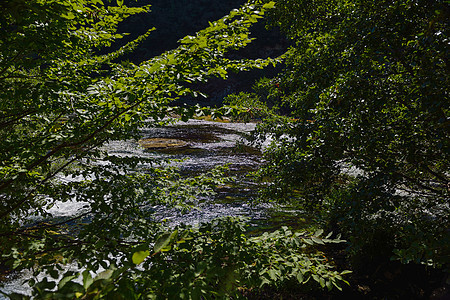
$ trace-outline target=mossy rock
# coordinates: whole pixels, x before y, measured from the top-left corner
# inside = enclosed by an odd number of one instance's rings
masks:
[[[150,150],[171,149],[176,149],[185,147],[189,144],[188,143],[182,140],[165,138],[145,138],[147,139],[142,139],[138,141],[139,145],[144,148]]]

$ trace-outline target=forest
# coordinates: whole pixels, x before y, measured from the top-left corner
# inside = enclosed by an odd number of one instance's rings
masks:
[[[231,1],[181,0],[0,0],[0,299],[443,299],[450,299],[450,155],[448,86],[449,21],[450,3],[445,0],[235,0]],[[188,223],[188,216],[210,212],[211,217]],[[204,139],[192,146],[187,137]],[[176,129],[177,139],[163,135]],[[215,201],[223,209],[213,214]],[[185,167],[203,163],[205,168]]]

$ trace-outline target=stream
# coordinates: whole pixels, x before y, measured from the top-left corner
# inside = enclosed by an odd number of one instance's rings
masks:
[[[256,195],[257,186],[246,177],[247,172],[256,170],[262,164],[262,156],[261,151],[247,144],[243,136],[255,129],[256,123],[239,123],[217,122],[201,120],[192,120],[185,122],[180,122],[160,128],[142,128],[142,139],[150,139],[154,142],[168,141],[172,143],[180,143],[175,147],[143,148],[133,141],[123,141],[111,142],[105,146],[109,154],[121,156],[137,156],[159,159],[174,159],[179,160],[175,164],[183,175],[196,175],[221,165],[228,164],[230,172],[236,179],[234,183],[217,189],[216,194],[207,199],[202,199],[197,209],[182,213],[178,210],[156,205],[152,209],[155,220],[165,220],[170,224],[174,226],[181,223],[193,225],[220,217],[227,216],[244,216],[249,218],[249,222],[252,228],[261,228],[276,226],[277,220],[282,218],[285,222],[290,210],[277,208],[271,204],[253,203]],[[63,218],[69,218],[80,213],[84,204],[75,200],[71,202],[58,202],[49,211],[56,220]],[[31,276],[31,272],[22,272],[22,274],[11,274],[1,289],[6,293],[15,292],[30,294],[29,286],[23,284],[23,280]],[[65,266],[69,269],[74,266]],[[4,298],[0,294],[0,300]]]
[[[156,139],[169,139],[186,143],[181,147],[154,150],[150,149],[145,150],[135,144],[122,141],[110,143],[107,147],[110,154],[119,155],[131,155],[151,157],[158,160],[165,159],[182,160],[171,164],[177,166],[181,174],[188,176],[200,174],[220,165],[227,164],[231,175],[236,177],[236,181],[230,186],[224,186],[216,190],[216,195],[209,199],[202,199],[199,207],[183,214],[176,209],[169,209],[164,206],[153,206],[154,217],[160,220],[164,219],[175,225],[182,223],[192,225],[202,222],[207,222],[215,218],[223,216],[246,216],[256,220],[267,219],[266,210],[271,206],[266,204],[252,205],[251,201],[254,196],[256,185],[244,176],[249,172],[256,170],[261,163],[261,153],[258,149],[248,146],[242,136],[251,132],[257,124],[251,123],[226,123],[198,120],[191,120],[187,122],[179,122],[173,125],[160,128],[143,128],[142,133],[143,139],[149,138]]]

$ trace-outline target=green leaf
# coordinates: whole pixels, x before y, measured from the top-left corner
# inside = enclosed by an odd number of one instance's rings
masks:
[[[264,286],[265,284],[270,285],[270,281],[265,277],[262,277],[262,278],[259,288],[260,286],[260,288]]]
[[[342,291],[342,287],[337,284],[339,283],[337,283],[334,281],[332,282],[335,287],[340,291]]]
[[[274,281],[278,280],[277,279],[276,271],[273,269],[269,269],[268,272],[270,278]]]
[[[150,254],[151,253],[147,250],[143,250],[145,251],[138,251],[134,253],[133,252],[132,258],[132,262],[137,265],[143,262]]]
[[[65,285],[65,284],[78,277],[75,275],[68,275],[70,276],[65,276],[59,281],[58,285],[58,289],[62,289]]]
[[[303,283],[304,279],[303,273],[302,272],[298,272],[296,277],[299,283]]]
[[[68,14],[62,14],[62,16],[63,18],[71,20],[75,18],[75,15],[71,12],[66,13]]]
[[[269,1],[271,2],[266,3],[263,5],[263,9],[271,9],[275,7],[275,2],[273,1]]]
[[[170,243],[171,239],[171,233],[169,232],[165,232],[167,233],[162,234],[157,240],[154,245],[154,252],[158,252],[160,251]]]
[[[86,270],[82,272],[83,282],[83,286],[86,290],[93,282],[93,279],[89,271],[90,270]]]
[[[316,231],[313,235],[317,237],[320,237],[318,236],[322,235],[323,231],[324,233],[323,229],[320,229]]]
[[[329,291],[331,291],[333,286],[332,283],[332,281],[331,280],[327,280],[326,282],[326,286]]]
[[[319,278],[319,283],[322,288],[326,287],[325,286],[325,279],[322,277]]]
[[[312,236],[311,239],[314,243],[323,245],[325,244],[322,240],[322,239],[315,237],[317,236]]]
[[[115,268],[114,267],[110,267],[110,268],[100,273],[95,277],[95,281],[104,280],[110,279],[113,274],[115,270]]]
[[[317,282],[320,282],[320,278],[321,279],[317,274],[313,274],[311,275],[313,279]]]
[[[311,245],[314,245],[314,241],[313,243],[312,239],[308,238],[304,238],[302,239],[304,243]]]

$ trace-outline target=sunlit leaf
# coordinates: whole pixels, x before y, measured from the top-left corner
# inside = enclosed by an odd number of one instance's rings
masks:
[[[151,253],[147,250],[143,251],[138,251],[134,253],[133,252],[132,258],[132,262],[137,265],[143,262],[150,254]]]

